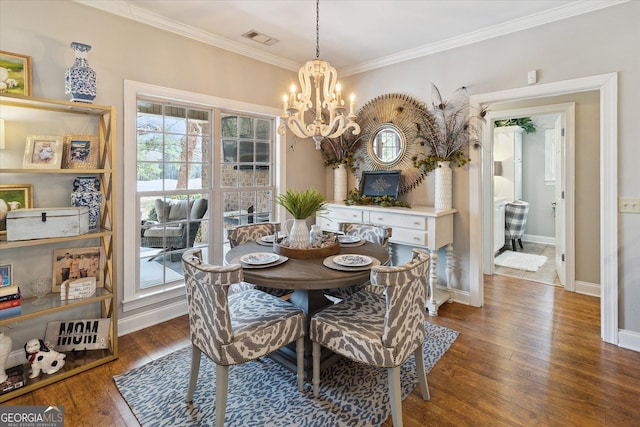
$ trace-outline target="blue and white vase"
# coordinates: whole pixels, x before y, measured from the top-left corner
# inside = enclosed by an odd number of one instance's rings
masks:
[[[77,177],[73,183],[73,191],[71,194],[71,205],[77,207],[85,206],[89,208],[89,230],[96,230],[100,223],[100,215],[102,200],[102,193],[100,190],[100,182],[98,177]]]
[[[71,101],[88,103],[92,103],[97,94],[96,75],[94,70],[89,67],[86,57],[89,50],[91,50],[91,46],[73,41],[70,46],[75,50],[75,60],[73,66],[66,69],[65,76],[65,93],[69,96]]]

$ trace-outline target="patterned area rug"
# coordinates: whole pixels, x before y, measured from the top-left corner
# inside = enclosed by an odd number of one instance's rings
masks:
[[[537,271],[547,260],[547,257],[539,255],[510,251],[505,251],[494,259],[495,265],[533,272]]]
[[[306,384],[303,393],[298,392],[295,375],[268,358],[230,367],[228,397],[225,426],[379,426],[391,415],[388,393],[387,369],[378,369],[344,359],[337,362],[321,373],[320,398],[314,399],[311,383]],[[215,365],[203,354],[197,388],[191,405],[184,402],[190,372],[191,346],[187,347],[114,378],[118,388],[142,426],[198,426],[215,424]],[[458,332],[425,321],[426,340],[423,350],[426,370],[429,371],[457,338]],[[418,384],[414,356],[401,367],[402,399],[406,398]]]

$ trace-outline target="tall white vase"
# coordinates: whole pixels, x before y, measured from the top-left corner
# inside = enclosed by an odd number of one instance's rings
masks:
[[[340,166],[334,169],[334,201],[341,202],[347,199],[347,168],[345,164],[340,164]]]
[[[440,210],[452,208],[452,171],[449,161],[438,162],[438,166],[435,170],[435,208]]]
[[[6,365],[12,346],[12,339],[3,332],[0,332],[0,383],[4,382],[8,377],[6,373]]]
[[[293,249],[307,249],[310,244],[310,234],[305,219],[290,219],[284,222],[284,230],[288,235],[289,247]],[[289,226],[291,223],[293,224],[289,229]]]

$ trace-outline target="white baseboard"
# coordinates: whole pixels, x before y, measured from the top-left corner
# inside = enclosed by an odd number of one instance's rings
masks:
[[[132,315],[118,321],[118,335],[121,336],[146,328],[182,315],[187,314],[188,310],[187,300],[186,299],[156,309],[148,310],[136,315]]]
[[[587,282],[577,281],[575,283],[575,292],[581,294],[592,296],[600,298],[601,292],[600,286],[601,285]]]
[[[618,343],[619,347],[620,347],[638,352],[640,352],[640,333],[626,330],[620,330],[618,335],[619,337]]]
[[[521,241],[526,242],[537,243],[541,244],[554,245],[556,244],[556,240],[555,236],[546,236],[534,235],[524,234]],[[511,242],[506,242],[509,243]]]
[[[453,297],[453,302],[460,303],[466,305],[470,305],[469,300],[470,302],[470,294],[468,291],[464,291],[456,289],[452,289]]]

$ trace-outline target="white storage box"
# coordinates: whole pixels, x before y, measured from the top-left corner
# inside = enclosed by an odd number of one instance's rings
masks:
[[[89,210],[87,206],[81,207],[47,208],[18,209],[7,213],[7,240],[12,241],[74,236],[86,234],[89,228],[88,225]]]

